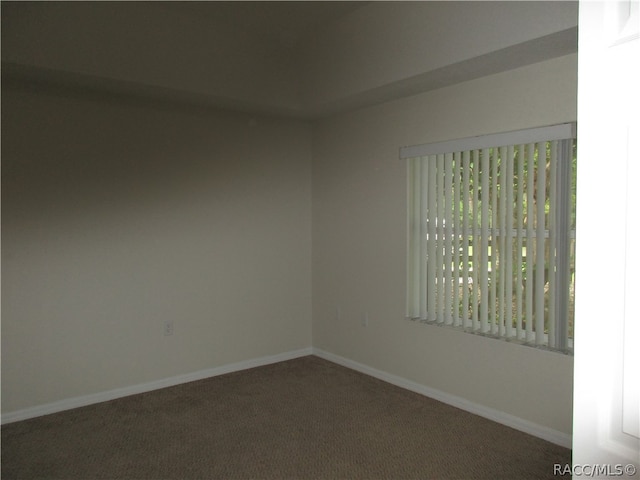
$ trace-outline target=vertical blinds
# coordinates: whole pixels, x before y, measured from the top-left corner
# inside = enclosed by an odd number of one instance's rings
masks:
[[[469,331],[562,350],[569,350],[572,333],[573,250],[575,238],[574,125],[566,124],[556,126],[404,148],[400,156],[408,160],[408,203],[407,316],[413,319],[461,328]]]

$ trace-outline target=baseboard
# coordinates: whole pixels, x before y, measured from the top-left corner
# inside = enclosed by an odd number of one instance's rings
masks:
[[[423,395],[488,419],[566,448],[572,448],[572,436],[567,434],[529,421],[470,401],[465,399],[406,379],[371,367],[352,360],[314,347],[313,354],[319,357],[392,384]]]
[[[567,434],[473,402],[374,368],[320,349],[309,347],[302,349],[243,361],[150,382],[68,399],[2,414],[0,423],[5,424],[72,409],[115,399],[230,373],[310,355],[314,355],[332,362],[442,402],[567,448],[572,447],[572,436]]]
[[[72,409],[137,394],[221,375],[234,372],[267,365],[310,355],[313,353],[312,347],[302,349],[274,355],[256,358],[212,368],[150,382],[68,399],[2,414],[0,423],[5,424]]]

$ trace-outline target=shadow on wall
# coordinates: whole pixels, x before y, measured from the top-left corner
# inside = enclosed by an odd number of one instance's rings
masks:
[[[251,183],[257,181],[255,142],[260,130],[247,114],[217,114],[125,96],[110,96],[94,92],[75,92],[62,88],[47,89],[37,85],[14,85],[3,80],[2,111],[2,195],[3,223],[17,225],[39,218],[74,218],[76,222],[82,216],[103,217],[152,207],[162,209],[175,204],[199,202],[204,198],[223,203],[237,197],[237,188],[251,189]]]

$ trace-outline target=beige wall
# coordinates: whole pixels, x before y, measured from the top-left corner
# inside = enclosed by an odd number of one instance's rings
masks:
[[[7,412],[293,350],[311,347],[310,129],[308,124],[219,112],[181,110],[167,104],[144,105],[130,99],[80,95],[64,90],[51,95],[4,84],[2,99],[2,411]],[[175,321],[174,336],[162,335],[165,320]]]
[[[476,336],[445,328],[414,323],[404,319],[406,230],[406,164],[399,160],[399,147],[576,120],[576,83],[577,55],[564,57],[339,116],[318,123],[314,131],[314,153],[312,177],[313,215],[313,342],[316,347],[377,369],[568,434],[572,428],[572,357]],[[370,326],[364,328],[360,322],[367,312]]]

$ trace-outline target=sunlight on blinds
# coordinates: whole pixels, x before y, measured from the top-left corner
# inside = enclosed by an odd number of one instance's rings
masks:
[[[575,157],[571,126],[564,125],[511,133],[520,143],[508,143],[510,133],[459,141],[460,145],[471,148],[441,152],[456,145],[452,142],[407,148],[402,154],[415,154],[408,158],[408,199],[407,317],[435,324],[452,326],[478,333],[561,350],[569,350],[573,321],[573,276],[575,232]]]

